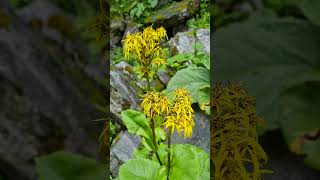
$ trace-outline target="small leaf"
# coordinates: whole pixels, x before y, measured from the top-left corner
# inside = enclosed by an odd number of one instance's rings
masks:
[[[158,0],[149,0],[150,7],[153,8],[158,4]]]

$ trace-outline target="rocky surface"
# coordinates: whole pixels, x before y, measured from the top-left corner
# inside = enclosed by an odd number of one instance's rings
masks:
[[[110,101],[116,103],[114,104],[118,104],[115,108],[111,107],[111,111],[115,116],[120,117],[120,113],[119,110],[121,109],[123,110],[128,108],[135,109],[139,109],[140,105],[140,103],[139,88],[133,83],[135,83],[134,78],[125,68],[130,66],[121,67],[124,64],[117,64],[110,72],[110,78],[111,92],[113,92],[110,97]]]
[[[192,17],[194,13],[193,5],[192,4],[192,0],[183,0],[178,2],[170,0],[165,0],[163,1],[159,1],[157,5],[159,7],[157,11],[151,12],[151,15],[141,20],[145,25],[164,26],[168,32],[169,36],[178,32],[187,30],[186,21]],[[111,46],[114,47],[117,45],[121,45],[121,41],[125,38],[128,33],[134,33],[140,30],[143,25],[138,21],[134,20],[130,20],[124,17],[113,17],[111,20]]]
[[[173,55],[184,53],[187,53],[194,52],[194,48],[193,47],[195,40],[192,30],[191,30],[184,32],[180,32],[178,33],[168,42],[169,48],[170,53]],[[198,29],[197,31],[196,40],[203,45],[203,51],[209,54],[210,54],[210,30],[208,29]]]
[[[145,23],[151,24],[162,25],[166,27],[166,28],[175,26],[178,24],[182,24],[194,14],[193,3],[192,5],[192,0],[183,0],[179,2],[175,2],[168,4],[162,8],[157,11],[156,11],[150,16],[145,19]]]
[[[32,30],[30,26],[7,6],[5,2],[0,1],[0,11],[4,12],[8,15],[10,24],[7,28],[0,28],[0,123],[0,175],[7,179],[22,179],[27,180],[36,179],[34,158],[52,152],[59,150],[64,150],[84,154],[93,157],[97,157],[99,133],[103,124],[91,121],[100,118],[104,116],[99,107],[106,107],[105,96],[106,92],[97,82],[86,73],[85,68],[87,64],[85,60],[78,57],[85,57],[85,55],[71,53],[62,48],[57,43],[50,43],[47,39],[44,34]],[[79,51],[73,49],[73,53]]]
[[[114,146],[111,146],[110,155],[110,164],[111,170],[110,168],[111,173],[114,177],[118,175],[118,173],[120,165],[133,158],[133,153],[135,149],[137,149],[141,142],[140,137],[132,135],[125,131],[126,132],[122,132],[117,136],[119,136],[119,140],[112,145]]]
[[[191,138],[184,138],[183,135],[179,135],[176,131],[172,137],[172,143],[175,144],[191,144],[196,146],[209,153],[210,151],[210,140],[209,142],[210,136],[210,121],[209,116],[208,116],[201,112],[197,111],[196,111],[194,116],[195,126],[193,129],[193,134]]]

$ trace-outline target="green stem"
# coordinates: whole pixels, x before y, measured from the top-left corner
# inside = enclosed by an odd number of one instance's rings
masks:
[[[147,79],[147,91],[149,92],[151,89],[149,77],[149,73]]]
[[[156,140],[155,129],[154,125],[154,121],[155,120],[151,119],[151,126],[153,137],[153,141],[155,149],[154,150],[157,158],[161,166],[162,166],[162,163],[159,156],[157,152],[158,148]]]
[[[197,40],[197,33],[198,19],[198,13],[195,18],[196,23],[196,27],[194,29],[194,36],[195,40],[194,49],[195,47],[194,51],[194,55],[196,58],[197,54],[197,50],[196,46]]]
[[[169,128],[168,131],[169,131],[168,136],[168,152],[169,150],[168,155],[168,165],[167,176],[167,180],[169,180],[170,170],[170,165],[171,167],[170,163],[171,165],[170,161],[171,147],[171,128]]]

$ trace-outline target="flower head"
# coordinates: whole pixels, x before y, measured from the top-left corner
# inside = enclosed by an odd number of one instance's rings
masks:
[[[191,106],[191,98],[188,91],[185,89],[178,89],[174,91],[174,99],[173,104],[170,109],[169,114],[166,118],[166,122],[163,124],[165,125],[167,129],[171,130],[171,133],[173,133],[175,129],[176,129],[179,134],[183,131],[184,133],[184,137],[191,137],[193,128],[195,124],[192,116],[194,112]]]
[[[144,98],[142,103],[141,106],[143,110],[145,115],[150,119],[156,116],[159,116],[168,114],[169,110],[170,103],[168,97],[162,94],[163,93],[156,92],[152,91],[154,92],[148,92],[148,93],[144,95]]]
[[[166,32],[166,30],[162,27],[156,29],[156,30],[151,27],[153,26],[151,26],[146,28],[141,32],[140,32],[133,34],[128,34],[125,39],[124,42],[124,50],[125,58],[128,59],[131,55],[135,56],[139,60],[138,62],[142,69],[146,69],[145,75],[147,75],[151,70],[150,68],[152,64],[159,65],[164,65],[165,63],[165,55],[163,50],[160,45],[160,42],[166,38],[167,40],[168,38]]]

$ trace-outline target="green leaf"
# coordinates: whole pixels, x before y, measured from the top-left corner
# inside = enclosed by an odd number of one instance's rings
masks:
[[[306,17],[308,17],[311,22],[319,26],[320,26],[320,1],[318,0],[303,0],[300,2],[300,6],[304,13]]]
[[[140,17],[145,9],[145,7],[143,3],[138,3],[136,7],[137,7],[137,11],[135,13],[136,17]]]
[[[197,180],[206,180],[210,179],[210,162],[208,154],[202,150],[194,146],[187,144],[176,144],[172,146],[173,157],[172,168],[172,170],[170,175],[170,179]]]
[[[307,156],[304,160],[305,163],[309,166],[318,170],[320,170],[320,155],[319,157],[320,151],[320,141],[319,140],[310,142],[306,145],[305,144],[304,150],[307,154]]]
[[[107,172],[107,165],[101,164],[92,159],[69,153],[65,152],[55,152],[55,153],[37,158],[36,159],[36,170],[40,180],[83,180],[102,179],[106,179],[108,175]]]
[[[151,8],[153,8],[158,4],[158,0],[148,0],[149,3]]]
[[[305,162],[312,167],[320,170],[320,158],[316,158],[315,154],[320,151],[320,145],[318,137],[314,137],[315,139],[312,138],[312,136],[317,136],[317,132],[320,131],[319,111],[320,103],[320,87],[319,82],[314,85],[302,85],[292,88],[285,93],[281,99],[281,107],[282,114],[280,122],[280,126],[283,133],[285,139],[288,144],[290,149],[294,152],[298,154],[306,154],[307,156]]]
[[[146,147],[153,148],[152,137],[152,131],[150,127],[149,128],[148,120],[142,112],[137,111],[130,109],[126,110],[121,112],[122,120],[127,128],[129,133],[140,136],[144,137],[144,141],[148,146]]]
[[[119,174],[119,180],[165,180],[165,177],[163,176],[165,172],[165,168],[160,166],[159,164],[150,160],[146,159],[134,159],[128,161],[120,167]]]
[[[209,88],[210,86],[210,72],[208,69],[201,67],[188,67],[188,68],[180,70],[172,77],[167,86],[167,90],[169,94],[171,93],[178,88],[186,88],[190,93],[193,102],[197,102],[198,98],[199,91],[202,89]]]
[[[218,30],[215,35],[216,41],[216,53],[218,56],[215,61],[215,81],[225,81],[243,82],[248,89],[249,93],[256,97],[258,114],[262,115],[266,120],[269,129],[277,128],[280,114],[279,99],[282,93],[290,87],[308,81],[315,81],[320,80],[320,65],[318,49],[320,45],[319,37],[320,29],[307,22],[291,19],[279,19],[271,17],[258,16],[243,23],[234,24],[222,29]]]
[[[185,62],[194,58],[194,54],[192,53],[184,53],[182,54],[178,54],[168,59],[167,62],[170,66],[172,66],[176,63],[180,63],[178,64]]]
[[[259,17],[259,16],[242,23],[233,24],[216,32],[216,53],[218,56],[215,63],[215,81],[224,81],[243,82],[248,89],[249,94],[256,97],[256,105],[258,113],[267,121],[268,130],[280,127],[290,148],[293,152],[306,153],[303,149],[303,135],[314,132],[320,126],[319,122],[320,112],[319,110],[320,102],[319,88],[316,88],[320,81],[320,56],[318,48],[320,47],[320,29],[309,22],[292,19],[279,19],[272,17]],[[312,83],[312,89],[306,85]]]
[[[303,13],[310,21],[316,25],[320,26],[320,10],[319,12],[320,5],[320,1],[316,0],[267,0],[267,4],[270,5],[276,9],[280,10],[285,8],[286,7],[296,7],[297,9],[301,9]]]
[[[193,63],[198,65],[203,66],[210,70],[210,59],[209,55],[205,54],[207,53],[202,52],[198,52],[196,57],[194,58],[193,59]]]
[[[133,153],[134,157],[137,158],[147,158],[151,150],[152,149],[148,149],[144,147],[140,149],[135,149]]]
[[[142,112],[137,111],[130,109],[126,110],[121,112],[122,120],[127,128],[129,133],[136,135],[142,136],[146,138],[151,139],[152,135],[152,132],[150,126],[149,128],[148,120]]]
[[[203,112],[204,110],[206,114],[209,115],[210,115],[210,88],[204,88],[206,89],[201,89],[198,94],[197,96],[197,100],[200,108]]]
[[[166,132],[160,127],[156,127],[158,128],[155,128],[156,140],[158,141],[167,139],[166,138]]]

